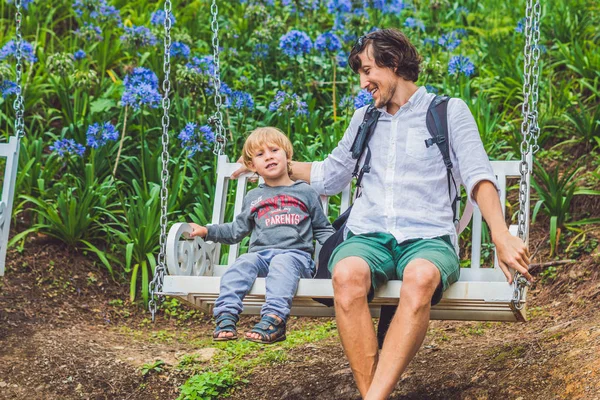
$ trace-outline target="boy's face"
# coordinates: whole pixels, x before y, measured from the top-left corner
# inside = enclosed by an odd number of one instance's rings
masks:
[[[276,179],[288,175],[288,162],[286,152],[276,144],[270,143],[265,143],[256,152],[252,158],[251,169],[253,169],[261,176],[265,179]]]

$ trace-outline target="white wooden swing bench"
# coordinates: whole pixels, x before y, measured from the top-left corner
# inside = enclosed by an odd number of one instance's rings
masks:
[[[460,279],[445,292],[442,301],[431,309],[431,318],[448,320],[513,321],[525,321],[525,293],[522,297],[517,308],[513,302],[513,286],[509,285],[498,265],[496,256],[493,267],[481,268],[481,241],[482,217],[477,207],[473,211],[471,267],[461,269]],[[220,278],[238,256],[239,245],[230,246],[227,265],[217,265],[220,258],[220,244],[205,241],[200,238],[189,239],[187,235],[193,229],[186,223],[176,223],[169,231],[166,250],[168,273],[164,278],[162,290],[160,294],[175,297],[206,312],[210,312],[219,294]],[[333,298],[331,279],[301,279],[293,302],[292,315],[317,316],[334,316],[334,309],[316,302],[313,298]],[[239,164],[229,162],[227,156],[221,154],[218,159],[217,181],[212,218],[212,224],[223,223],[231,173],[240,168]],[[397,304],[402,285],[402,281],[390,281],[375,293],[375,297],[370,304],[372,316],[379,316],[380,306]],[[501,192],[501,203],[504,212],[506,196],[506,177],[520,177],[519,167],[520,161],[491,161]],[[244,301],[244,314],[259,314],[265,295],[265,278],[258,278]],[[240,212],[248,181],[248,175],[237,180],[234,210],[234,216]],[[350,185],[342,193],[340,213],[350,205]],[[516,236],[517,226],[512,224],[509,231]],[[323,197],[324,210],[327,210],[327,198]],[[529,218],[527,203],[526,211],[527,230]]]

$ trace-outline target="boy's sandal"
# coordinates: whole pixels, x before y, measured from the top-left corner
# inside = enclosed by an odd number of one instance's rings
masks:
[[[257,323],[249,333],[255,333],[260,335],[259,339],[246,336],[246,340],[264,344],[272,344],[286,339],[286,325],[285,321],[276,318],[268,315],[264,315],[258,325]]]
[[[231,314],[227,313],[223,313],[218,315],[216,319],[216,327],[213,333],[213,341],[227,341],[234,340],[238,339],[236,325],[238,321],[238,316]],[[222,332],[229,332],[233,333],[233,336],[229,336],[219,337]]]

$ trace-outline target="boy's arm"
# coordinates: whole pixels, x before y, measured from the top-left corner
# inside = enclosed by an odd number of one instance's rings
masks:
[[[315,191],[313,196],[311,196],[311,206],[310,210],[311,214],[311,219],[313,234],[316,240],[322,245],[335,231],[335,230],[330,223],[324,213],[321,204],[319,200],[319,196]]]
[[[227,244],[234,244],[238,243],[251,232],[254,226],[250,208],[245,197],[243,206],[241,211],[233,222],[229,223],[210,225],[206,227],[208,231],[205,240],[210,241]]]

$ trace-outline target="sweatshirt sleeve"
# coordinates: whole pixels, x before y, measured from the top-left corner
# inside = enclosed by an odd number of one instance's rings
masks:
[[[238,243],[251,232],[254,226],[254,222],[251,213],[251,209],[245,196],[242,209],[233,222],[229,223],[209,225],[207,227],[208,233],[205,240],[210,241],[227,244],[234,244]]]
[[[311,205],[310,209],[313,233],[314,238],[322,245],[335,231],[334,229],[325,215],[320,201],[319,196],[315,190],[311,190],[311,199],[310,203]]]

